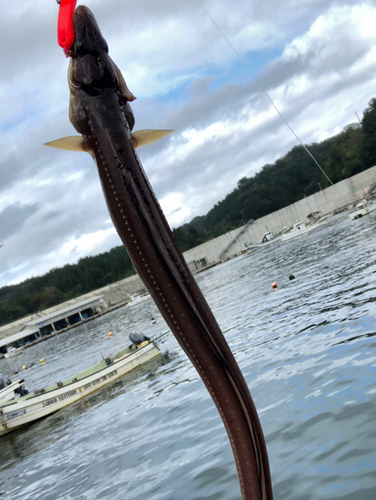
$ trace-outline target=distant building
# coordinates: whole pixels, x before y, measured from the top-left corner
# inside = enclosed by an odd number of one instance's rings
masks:
[[[187,263],[190,270],[194,275],[197,271],[204,269],[207,265],[207,261],[206,258],[203,258],[199,260],[194,260]]]
[[[23,325],[18,333],[12,335],[0,340],[0,353],[6,353],[9,347],[20,347],[64,329],[69,328],[107,310],[107,305],[103,299],[103,296],[95,296],[88,299],[76,303],[47,315],[41,315]]]

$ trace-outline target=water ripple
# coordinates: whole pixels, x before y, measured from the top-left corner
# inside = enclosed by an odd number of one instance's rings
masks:
[[[354,499],[373,500],[376,496],[376,425],[376,390],[374,384],[376,372],[376,287],[374,283],[376,242],[375,213],[354,223],[344,214],[308,235],[237,258],[197,276],[198,281],[242,369],[257,406],[267,441],[276,500]],[[161,348],[167,355],[101,391],[41,421],[1,438],[0,471],[0,497],[15,500],[91,500],[98,499],[167,500],[240,499],[240,492],[230,446],[220,418],[202,382],[174,338],[170,337]],[[0,371],[10,374],[19,369],[20,363],[36,363],[25,374],[29,387],[42,387],[80,371],[127,344],[129,331],[140,330],[152,335],[167,328],[152,301],[132,310],[121,309],[24,352],[23,359],[0,360]],[[271,290],[272,281],[278,282],[278,291]],[[41,357],[47,358],[44,367],[37,363]],[[291,272],[297,277],[294,281],[287,280]],[[157,318],[157,325],[151,325],[151,317]],[[108,331],[114,332],[114,339],[108,339]]]

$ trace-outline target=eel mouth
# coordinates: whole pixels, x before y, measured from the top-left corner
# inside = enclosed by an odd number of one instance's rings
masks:
[[[108,45],[101,33],[99,26],[93,14],[88,7],[81,5],[76,8],[73,16],[74,38],[74,43],[72,49],[72,54],[76,53],[82,55],[86,53],[93,53],[99,49],[101,49],[108,53]]]

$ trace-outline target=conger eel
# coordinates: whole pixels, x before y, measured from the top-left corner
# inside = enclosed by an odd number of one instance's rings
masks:
[[[81,136],[62,139],[46,144],[50,146],[90,152],[96,162],[107,205],[116,229],[126,248],[138,274],[149,291],[166,322],[199,374],[213,399],[225,426],[232,448],[238,473],[243,500],[269,500],[273,498],[268,459],[263,433],[253,401],[240,369],[201,291],[191,273],[173,237],[172,233],[139,159],[135,148],[153,141],[169,132],[144,131],[132,133],[134,118],[129,102],[134,99],[117,67],[108,55],[108,46],[91,11],[86,6],[79,6],[74,13],[73,21],[75,41],[70,51],[69,83],[70,89],[70,120]]]

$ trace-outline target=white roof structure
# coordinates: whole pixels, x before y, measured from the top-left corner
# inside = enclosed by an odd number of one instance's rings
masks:
[[[104,296],[95,296],[80,302],[77,302],[68,307],[58,310],[50,314],[43,316],[39,316],[31,321],[23,325],[20,332],[35,326],[41,326],[45,325],[54,320],[58,320],[66,317],[76,313],[80,311],[86,307],[84,306],[90,306],[100,301]]]
[[[31,321],[28,322],[22,325],[20,331],[12,335],[6,337],[0,340],[0,348],[21,340],[32,335],[36,337],[40,337],[40,329],[51,324],[55,321],[56,322],[79,313],[90,307],[92,307],[100,302],[103,302],[103,295],[99,296],[94,296],[61,309],[46,315],[39,315]]]
[[[31,329],[24,330],[0,340],[0,348],[7,345],[12,344],[12,343],[29,336],[30,335],[35,334],[39,332],[39,328],[29,328]]]

